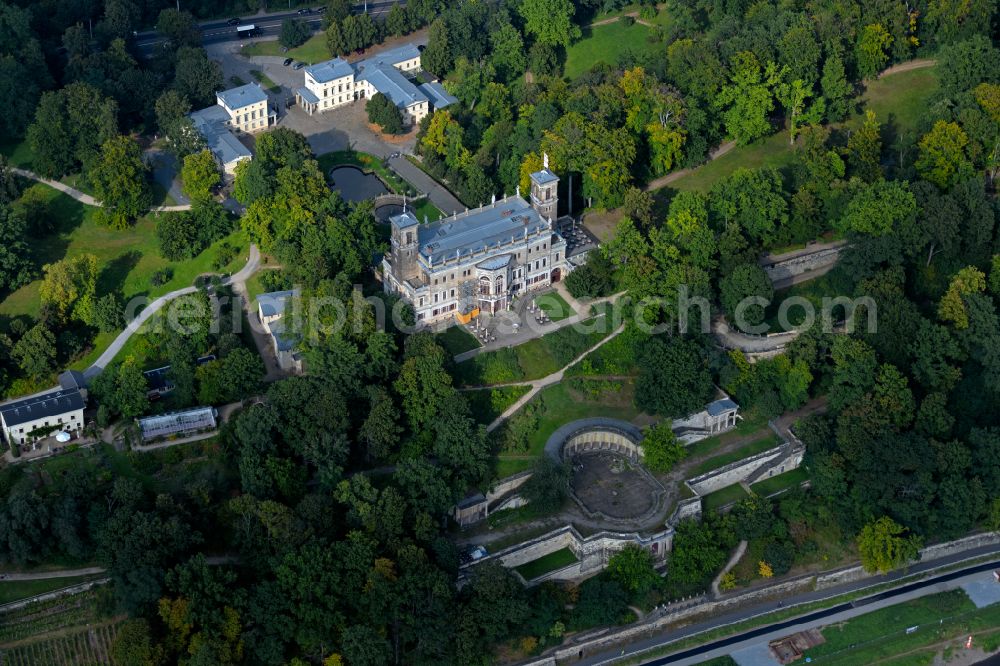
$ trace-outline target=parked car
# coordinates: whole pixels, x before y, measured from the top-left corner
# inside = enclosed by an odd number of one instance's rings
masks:
[[[242,19],[238,18],[233,17],[235,18],[230,18],[226,23],[230,26],[235,26],[239,24],[241,20]]]
[[[292,64],[293,62],[293,58],[287,58],[283,61],[283,65],[286,66],[288,66]]]
[[[302,69],[305,65],[305,63],[301,62],[296,62],[293,66],[293,70],[298,70]]]

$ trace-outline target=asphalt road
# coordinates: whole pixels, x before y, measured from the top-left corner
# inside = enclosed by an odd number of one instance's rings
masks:
[[[944,587],[964,577],[997,568],[1000,563],[999,559],[902,586],[896,589],[781,622],[767,625],[724,639],[664,657],[652,658],[641,663],[656,666],[671,664],[679,666],[698,663],[759,642],[783,636],[813,626],[819,626],[869,612],[883,606],[950,588]],[[724,614],[707,621],[661,632],[647,639],[633,642],[625,646],[585,657],[573,663],[594,666],[604,666],[625,658],[634,658],[642,653],[685,637],[745,620],[786,607],[813,602],[885,582],[889,582],[931,569],[986,555],[997,555],[997,546],[990,545],[966,551],[960,554],[913,565],[906,571],[899,571],[874,579],[870,578],[821,591],[803,593],[787,597],[782,601],[767,601]]]
[[[314,33],[321,29],[324,15],[316,13],[300,15],[293,11],[281,13],[256,16],[241,17],[239,26],[253,24],[257,30],[253,37],[278,37],[282,21],[290,18],[304,20]],[[237,33],[237,27],[229,25],[227,20],[214,20],[199,24],[202,34],[202,44],[208,44],[247,39]],[[156,47],[164,43],[165,39],[154,30],[137,33],[135,44],[138,51],[147,57],[153,54]],[[368,2],[367,11],[375,18],[379,18],[390,10],[395,1]],[[359,14],[365,12],[365,4],[360,4],[353,7],[354,13]]]

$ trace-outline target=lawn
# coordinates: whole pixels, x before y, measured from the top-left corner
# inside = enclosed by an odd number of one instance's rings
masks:
[[[929,99],[936,91],[940,83],[934,67],[904,72],[870,82],[860,100],[862,111],[854,115],[845,122],[846,127],[859,127],[863,120],[865,107],[874,110],[883,127],[890,123],[904,134],[914,135],[919,130],[926,114],[926,106]],[[735,147],[726,154],[699,167],[670,185],[674,189],[706,192],[719,180],[728,176],[739,167],[754,168],[769,166],[779,168],[789,165],[794,157],[793,147],[789,143],[788,132],[784,130],[749,145]]]
[[[488,425],[509,407],[530,390],[529,386],[512,386],[468,391],[462,393],[469,403],[474,418],[480,423]]]
[[[778,314],[782,303],[791,298],[807,300],[812,306],[817,321],[821,321],[824,314],[823,299],[841,296],[850,296],[853,292],[851,285],[852,277],[842,270],[835,268],[829,272],[814,278],[791,286],[775,293],[770,303],[765,309],[765,323],[771,332],[786,330],[779,322]],[[806,317],[806,311],[803,305],[790,305],[786,309],[787,324],[792,328],[802,326]],[[833,321],[838,322],[844,319],[846,312],[843,306],[827,308]]]
[[[557,371],[604,338],[609,333],[599,324],[603,321],[592,319],[579,324],[583,331],[576,331],[577,325],[562,328],[514,347],[501,349],[479,354],[456,365],[454,374],[458,384],[469,386],[480,386],[530,380],[544,377]]]
[[[544,311],[552,321],[559,321],[570,317],[576,314],[575,310],[570,306],[558,292],[552,291],[533,298],[538,307]]]
[[[566,79],[575,79],[599,63],[615,66],[624,53],[631,52],[638,57],[653,52],[662,47],[654,29],[638,23],[628,25],[624,22],[618,21],[610,24],[583,28],[583,37],[567,49],[564,72]]]
[[[434,334],[436,341],[452,356],[477,348],[481,346],[478,340],[470,333],[461,326],[456,325],[450,327],[439,333]]]
[[[734,503],[749,496],[740,484],[733,484],[711,493],[703,497],[703,509],[708,512],[715,511],[726,505]]]
[[[641,414],[634,404],[634,385],[631,381],[619,382],[605,382],[610,390],[599,394],[587,393],[571,387],[567,380],[541,390],[528,404],[538,404],[538,425],[528,438],[528,451],[522,454],[499,454],[496,478],[502,478],[532,467],[538,457],[542,455],[546,441],[559,427],[574,420],[590,417],[606,417],[633,421]]]
[[[239,53],[244,56],[268,56],[289,57],[308,64],[313,64],[330,59],[330,53],[327,47],[325,33],[321,31],[311,37],[303,44],[284,53],[281,46],[277,40],[260,41],[244,45]]]
[[[797,468],[760,481],[751,485],[751,489],[757,494],[765,496],[770,496],[791,488],[798,487],[803,483],[809,479],[809,472],[803,467]]]
[[[94,578],[93,576],[82,576],[78,577],[20,581],[0,581],[0,605],[26,598],[78,584]]]
[[[321,171],[326,175],[335,167],[345,165],[356,166],[364,171],[373,173],[385,184],[388,189],[397,194],[415,195],[416,191],[412,186],[384,164],[381,159],[374,155],[360,151],[346,150],[326,153],[317,157]]]
[[[758,433],[763,437],[772,432],[767,424],[767,418],[751,411],[740,420],[735,428],[725,433],[701,440],[692,444],[687,447],[688,459],[698,459],[710,455],[720,446],[736,438]]]
[[[907,654],[890,663],[907,664],[932,663],[932,655],[942,648],[940,643],[951,640],[963,640],[971,634],[983,633],[993,636],[981,642],[996,646],[996,628],[1000,621],[1000,605],[995,604],[977,610],[963,590],[953,590],[894,605],[821,629],[826,642],[807,651],[805,655],[812,663],[854,665],[870,664]],[[911,653],[934,645],[921,656]],[[910,633],[906,631],[913,627],[917,628]]]
[[[263,72],[259,70],[251,70],[250,73],[253,78],[266,90],[272,93],[280,92],[280,86],[272,80]]]
[[[750,456],[778,446],[781,442],[777,435],[770,431],[762,431],[762,437],[750,441],[733,450],[703,461],[688,472],[689,477],[695,477]]]
[[[57,225],[54,234],[32,241],[37,265],[41,266],[61,259],[89,253],[97,257],[101,272],[98,279],[98,296],[119,289],[127,300],[139,296],[154,297],[182,287],[190,286],[198,275],[213,271],[213,263],[220,247],[225,241],[239,249],[235,259],[222,269],[222,273],[233,272],[245,263],[248,244],[239,231],[219,241],[192,260],[172,263],[160,256],[155,232],[156,220],[173,213],[154,213],[141,218],[130,230],[120,231],[97,223],[94,218],[95,208],[86,206],[44,185],[36,185],[44,190],[49,200],[49,217]],[[36,280],[5,296],[0,305],[0,315],[13,316],[28,314],[36,317],[40,307],[38,292],[42,280]],[[163,285],[154,286],[149,283],[153,273],[169,266],[173,271],[173,277]]]
[[[569,548],[563,548],[535,560],[526,563],[514,568],[526,580],[530,581],[542,575],[556,570],[577,562],[578,559]]]
[[[445,215],[426,197],[417,200],[412,208],[413,213],[419,222],[425,222],[423,221],[433,222],[441,219]]]

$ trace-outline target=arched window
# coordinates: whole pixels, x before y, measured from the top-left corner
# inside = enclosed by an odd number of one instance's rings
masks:
[[[488,276],[482,276],[479,281],[479,295],[490,295],[490,280]]]
[[[502,276],[497,276],[495,279],[495,294],[502,294],[504,290],[503,286],[504,280]]]

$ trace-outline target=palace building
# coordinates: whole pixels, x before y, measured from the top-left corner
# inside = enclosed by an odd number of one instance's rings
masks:
[[[549,168],[546,156],[543,170],[531,174],[530,204],[518,194],[493,201],[488,205],[430,223],[422,223],[409,210],[391,218],[391,249],[383,259],[382,272],[385,292],[399,294],[414,307],[417,320],[426,323],[444,322],[452,318],[463,324],[480,314],[494,314],[510,308],[515,297],[549,286],[564,277],[569,267],[566,256],[567,242],[556,228],[558,178]]]

